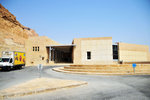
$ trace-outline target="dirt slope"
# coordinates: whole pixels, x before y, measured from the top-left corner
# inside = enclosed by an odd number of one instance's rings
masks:
[[[24,26],[17,21],[15,16],[12,14],[5,8],[0,4],[0,58],[1,56],[1,52],[4,51],[15,51],[13,50],[18,51],[25,51],[25,40],[29,38],[28,37],[38,36],[38,35],[34,30]]]

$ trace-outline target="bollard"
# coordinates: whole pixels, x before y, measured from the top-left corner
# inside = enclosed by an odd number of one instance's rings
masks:
[[[41,64],[40,64],[36,67],[38,67],[39,78],[41,78],[42,74],[43,65]]]

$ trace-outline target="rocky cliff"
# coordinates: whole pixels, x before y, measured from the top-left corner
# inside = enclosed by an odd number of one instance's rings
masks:
[[[15,51],[13,50],[18,51],[25,51],[25,40],[29,38],[29,37],[38,36],[38,35],[34,30],[24,26],[17,21],[15,16],[12,14],[5,8],[0,4],[0,58],[1,56],[1,52],[4,51]]]

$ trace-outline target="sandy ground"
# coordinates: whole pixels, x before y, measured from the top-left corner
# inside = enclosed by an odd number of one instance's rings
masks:
[[[50,91],[58,89],[67,88],[69,88],[82,85],[87,84],[87,82],[78,81],[66,80],[59,79],[49,78],[37,78],[23,83],[21,84],[16,85],[6,89],[1,90],[0,93],[0,97],[3,98],[11,97],[16,96],[22,96],[31,94],[35,94],[37,93]]]

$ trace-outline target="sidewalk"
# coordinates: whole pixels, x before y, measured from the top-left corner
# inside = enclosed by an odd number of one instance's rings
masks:
[[[28,95],[33,94],[39,93],[42,92],[50,91],[63,88],[69,88],[82,85],[87,84],[87,82],[80,81],[66,80],[57,79],[49,78],[38,78],[24,83],[22,84],[17,85],[3,90],[0,90],[0,100],[2,99],[2,100],[9,97],[20,96]]]

